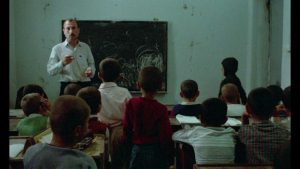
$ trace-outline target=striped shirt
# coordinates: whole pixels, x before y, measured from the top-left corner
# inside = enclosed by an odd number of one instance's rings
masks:
[[[218,127],[210,127],[196,126],[190,129],[183,129],[178,131],[173,134],[172,138],[176,141],[180,141],[192,145],[195,155],[195,159],[197,164],[208,164],[223,163],[221,164],[228,163],[234,163],[234,152],[235,144],[234,137],[235,133],[234,129],[230,128]]]

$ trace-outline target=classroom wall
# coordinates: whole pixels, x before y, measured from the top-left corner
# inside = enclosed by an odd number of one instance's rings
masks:
[[[58,76],[49,76],[46,70],[46,66],[52,47],[61,41],[61,20],[75,16],[79,20],[120,20],[151,21],[155,20],[168,21],[168,47],[167,80],[168,93],[158,95],[158,100],[166,104],[175,104],[180,102],[179,87],[182,81],[189,78],[197,81],[200,89],[200,96],[197,101],[201,102],[208,97],[217,97],[219,84],[223,77],[221,73],[221,62],[224,57],[235,56],[239,61],[238,75],[247,93],[255,87],[268,85],[268,72],[269,38],[269,32],[268,11],[266,7],[266,0],[252,0],[248,1],[236,0],[221,1],[217,0],[199,0],[195,1],[189,0],[178,1],[170,0],[91,0],[87,1],[75,0],[25,0],[10,0],[10,106],[14,107],[15,92],[20,86],[30,83],[37,83],[43,87],[52,101],[58,96],[59,90]]]

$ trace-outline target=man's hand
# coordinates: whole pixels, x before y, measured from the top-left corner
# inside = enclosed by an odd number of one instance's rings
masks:
[[[63,64],[64,66],[71,63],[74,59],[74,57],[70,55],[66,55],[68,56],[65,56],[63,60]]]
[[[86,77],[90,77],[92,75],[92,71],[91,67],[88,67],[85,72]]]

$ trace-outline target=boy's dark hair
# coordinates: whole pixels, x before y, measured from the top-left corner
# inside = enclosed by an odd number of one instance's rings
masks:
[[[273,111],[275,110],[276,102],[272,94],[268,89],[263,87],[259,87],[254,89],[249,93],[247,102],[248,106],[252,109],[252,113],[258,117],[265,120],[269,119],[271,116]]]
[[[160,70],[157,67],[153,66],[148,66],[146,67],[145,67],[140,71],[138,81],[141,86],[142,89],[146,92],[156,92],[156,91],[161,89],[162,85],[162,74]]]
[[[98,109],[101,104],[101,96],[100,92],[96,87],[92,86],[88,86],[88,87],[81,88],[78,92],[76,96],[77,96],[81,98],[86,101],[86,102],[89,106],[91,110],[91,114],[93,114],[93,115],[98,113]]]
[[[192,80],[186,80],[182,82],[181,85],[181,91],[185,97],[190,99],[196,96],[198,90],[198,86],[196,81]]]
[[[287,87],[283,90],[284,94],[284,98],[283,102],[286,108],[290,111],[291,109],[291,92],[290,94],[291,90],[291,87],[289,86]]]
[[[282,101],[284,100],[284,93],[281,87],[277,85],[270,85],[268,86],[267,87],[267,88],[272,94],[277,104],[281,103],[279,102]]]
[[[121,66],[117,60],[112,58],[107,58],[103,60],[99,63],[99,73],[101,77],[106,82],[111,82],[115,81],[119,78],[121,71]]]
[[[74,83],[71,83],[67,85],[64,90],[64,95],[74,95],[74,97],[77,93],[82,87],[78,84]]]
[[[35,113],[39,113],[39,109],[40,107],[42,102],[41,101],[41,95],[38,93],[29,93],[25,95],[24,95],[21,101],[21,107],[25,115],[28,116],[31,114]]]
[[[50,118],[50,122],[51,128],[53,132],[54,133],[60,136],[64,143],[74,143],[75,139],[74,130],[78,125],[84,125],[87,121],[89,117],[90,113],[90,109],[86,102],[82,99],[80,97],[69,95],[62,95],[57,98],[54,102],[51,109]]]
[[[228,58],[223,59],[222,63],[224,71],[224,75],[226,76],[229,75],[233,75],[237,72],[238,68],[238,60],[236,58],[232,57],[228,57]]]
[[[211,126],[220,126],[224,124],[227,120],[227,104],[223,101],[221,99],[215,98],[211,98],[207,99],[202,103],[204,111],[202,113],[200,117],[204,122],[206,125]]]
[[[27,84],[29,85],[25,85],[23,89],[23,96],[24,96],[29,93],[38,93],[45,98],[48,98],[45,92],[42,87],[36,84]]]

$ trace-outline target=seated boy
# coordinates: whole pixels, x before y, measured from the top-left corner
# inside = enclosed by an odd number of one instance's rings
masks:
[[[67,85],[64,90],[64,95],[74,95],[74,97],[77,93],[82,87],[78,84],[74,83],[71,83]]]
[[[39,143],[32,146],[28,148],[24,156],[24,168],[29,169],[41,169],[45,168],[58,169],[58,168],[79,169],[87,168],[92,169],[97,169],[96,163],[92,157],[76,149],[71,148],[86,135],[88,128],[88,121],[90,113],[90,109],[86,102],[80,98],[75,96],[68,95],[64,95],[57,98],[52,107],[50,115],[50,122],[53,135],[52,139],[50,144],[44,143]]]
[[[242,114],[246,111],[245,106],[246,105],[240,104],[240,97],[238,89],[236,85],[232,83],[228,83],[222,86],[221,91],[220,99],[224,101],[227,105],[228,109],[227,110],[227,116],[242,116]]]
[[[91,110],[91,114],[89,118],[89,124],[88,128],[92,133],[97,134],[101,133],[104,134],[106,133],[107,125],[106,125],[98,120],[98,116],[97,115],[101,108],[101,97],[100,92],[96,87],[92,86],[88,86],[88,87],[81,88],[77,93],[76,97],[77,96],[81,98],[86,101],[86,102],[89,106]]]
[[[234,163],[235,136],[236,134],[233,128],[225,128],[221,126],[227,121],[227,107],[226,103],[221,100],[217,98],[211,98],[206,100],[202,104],[204,110],[200,116],[201,126],[195,126],[189,129],[183,129],[178,131],[173,134],[172,138],[174,141],[178,141],[186,143],[191,145],[194,149],[195,159],[197,164],[233,163]]]
[[[171,114],[173,116],[177,116],[175,115],[179,114],[187,116],[194,116],[198,118],[199,118],[200,113],[202,112],[202,108],[201,104],[195,102],[198,96],[199,96],[199,92],[197,83],[193,80],[186,80],[181,83],[181,90],[180,95],[184,101],[180,104],[175,105]]]
[[[260,87],[252,90],[249,94],[246,106],[247,113],[242,116],[244,123],[250,120],[245,120],[246,118],[250,118],[252,122],[250,125],[246,124],[242,125],[238,133],[239,140],[245,147],[245,154],[240,154],[237,156],[245,156],[246,163],[253,163],[257,164],[266,163],[274,163],[274,156],[284,142],[289,139],[290,135],[289,131],[271,122],[270,118],[272,114],[275,109],[276,102],[275,102],[271,92],[268,89]]]
[[[43,100],[45,100],[40,94],[36,93],[29,93],[24,96],[21,101],[21,106],[26,117],[20,120],[16,127],[19,135],[22,136],[33,136],[41,132],[47,128],[48,117],[43,115],[45,111],[49,111],[44,107],[45,101]]]

